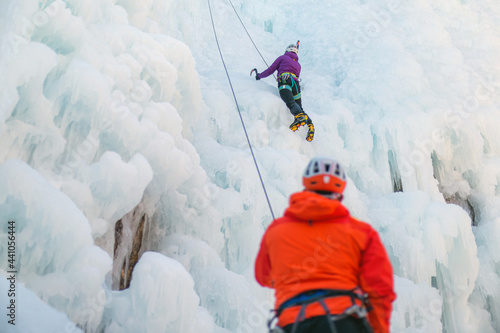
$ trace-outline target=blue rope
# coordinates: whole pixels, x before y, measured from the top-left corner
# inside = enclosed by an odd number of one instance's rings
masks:
[[[239,115],[244,131],[251,153],[254,163],[256,167],[261,184],[273,219],[274,220],[275,218],[269,198],[259,169],[249,138],[241,113],[235,94],[230,78],[222,53],[220,48],[216,31],[213,18],[210,2],[210,0],[207,0],[213,29],[216,42],[218,49],[229,83],[232,93]]]

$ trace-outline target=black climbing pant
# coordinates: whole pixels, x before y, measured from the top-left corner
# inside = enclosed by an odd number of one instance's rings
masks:
[[[301,94],[300,87],[299,83],[295,81],[291,76],[286,78],[281,77],[278,81],[278,87],[281,99],[283,100],[290,111],[294,117],[300,113],[305,113],[302,108],[301,99]],[[312,123],[308,115],[308,124]]]
[[[306,319],[299,323],[295,333],[330,333],[332,332],[329,325],[327,316],[318,316]],[[357,318],[352,316],[347,317],[333,322],[336,329],[337,333],[370,333],[371,331],[366,326],[362,319]],[[283,328],[286,333],[291,333],[294,324],[290,324]]]

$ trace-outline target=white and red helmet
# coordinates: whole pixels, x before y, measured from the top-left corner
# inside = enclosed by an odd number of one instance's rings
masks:
[[[303,184],[306,190],[313,191],[321,191],[332,192],[342,194],[346,185],[346,175],[342,166],[334,159],[327,157],[314,157],[309,163],[303,174]]]
[[[298,48],[296,44],[291,44],[286,48],[286,52],[292,52],[296,54],[298,54]]]

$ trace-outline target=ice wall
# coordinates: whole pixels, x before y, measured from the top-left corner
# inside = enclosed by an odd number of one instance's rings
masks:
[[[177,231],[198,237],[220,251],[224,243],[217,211],[212,208],[210,186],[195,148],[184,136],[190,134],[192,128],[185,125],[177,109],[182,109],[186,118],[199,119],[202,104],[198,78],[190,51],[182,42],[156,31],[144,32],[130,25],[125,8],[109,2],[27,1],[2,1],[0,13],[2,95],[0,99],[0,159],[2,163],[2,229],[1,238],[6,239],[6,223],[10,218],[20,224],[18,255],[22,259],[18,282],[26,284],[41,299],[66,314],[85,331],[94,332],[101,323],[103,311],[110,300],[113,275],[111,269],[116,221],[139,206],[155,223],[147,226],[141,252],[155,248],[165,234]],[[1,247],[1,270],[6,273],[6,249]],[[187,307],[181,318],[195,308]],[[183,275],[175,275],[172,280],[183,279]]]
[[[342,160],[347,165],[349,178],[357,190],[347,190],[346,202],[354,214],[378,226],[387,247],[402,249],[401,238],[405,239],[413,251],[399,251],[391,257],[396,269],[407,269],[415,263],[413,274],[397,273],[421,287],[419,276],[429,269],[438,271],[434,278],[428,272],[427,290],[438,288],[442,305],[427,301],[414,305],[428,310],[437,307],[430,315],[420,316],[415,308],[405,315],[405,324],[397,330],[442,331],[498,331],[498,293],[485,286],[485,278],[492,287],[499,274],[491,259],[496,250],[490,239],[498,237],[498,137],[492,132],[496,126],[500,103],[497,97],[500,85],[497,56],[500,45],[497,20],[493,19],[500,9],[493,2],[440,4],[429,2],[382,1],[319,3],[311,3],[289,24],[288,20],[300,2],[267,1],[248,3],[240,1],[238,9],[248,14],[257,25],[273,34],[283,46],[300,38],[304,106],[323,132],[315,140],[323,151]],[[443,205],[441,210],[432,209],[432,219],[411,217],[415,203],[425,203],[427,198],[414,199],[413,191],[424,191],[438,208],[445,202],[460,205],[470,216],[456,217],[456,207]],[[390,191],[403,191],[403,200],[413,206],[385,204],[394,200]],[[433,230],[428,232],[430,240],[406,238],[423,233],[421,221],[427,221]],[[407,304],[408,290],[402,290],[407,282],[398,282],[398,304]],[[457,228],[463,235],[452,241],[439,239]],[[378,217],[372,209],[378,203],[383,203],[383,217]],[[419,248],[433,251],[415,257]],[[441,253],[456,257],[455,261],[445,260]],[[403,316],[398,305],[393,317]],[[313,155],[318,152],[312,147],[305,155]],[[391,227],[399,231],[389,236]],[[484,232],[495,235],[484,239]],[[428,208],[418,205],[422,213]],[[441,324],[434,320],[442,315]],[[261,61],[254,55],[255,62]]]
[[[46,303],[40,300],[36,294],[22,284],[17,284],[16,290],[17,294],[16,302],[18,300],[16,311],[16,319],[11,322],[16,324],[12,326],[8,321],[4,320],[0,321],[0,330],[3,332],[22,333],[31,332],[50,332],[83,333],[63,312],[59,312]],[[2,291],[9,290],[10,286],[10,281],[2,278],[0,284]],[[8,307],[4,301],[8,298],[2,298],[2,310]],[[9,316],[7,320],[12,320]]]
[[[0,217],[3,222],[0,237],[2,243],[0,265],[4,276],[7,276],[7,271],[15,271],[17,283],[21,282],[30,290],[52,307],[67,314],[71,320],[89,330],[94,330],[100,323],[104,307],[105,293],[103,286],[105,276],[111,267],[111,259],[103,250],[93,244],[89,222],[75,204],[65,195],[54,187],[36,171],[20,160],[11,159],[0,166]],[[7,255],[7,240],[8,234],[7,221],[15,221],[15,257],[15,267],[12,267]],[[32,306],[27,303],[26,310],[20,310],[18,320],[28,322],[18,325],[23,328],[32,324],[29,316],[23,317],[23,311],[32,311]],[[18,302],[18,307],[24,307],[22,300],[26,297],[29,302],[40,302],[33,298],[22,295]]]
[[[272,219],[214,39],[207,2],[199,0],[175,1],[64,1],[8,0],[0,3],[0,181],[0,224],[14,218],[19,224],[20,282],[44,302],[87,331],[149,329],[155,331],[204,330],[216,332],[262,332],[273,301],[272,292],[257,286],[253,277],[253,262],[261,235]],[[345,201],[353,215],[372,223],[380,232],[395,269],[398,298],[394,305],[392,329],[398,332],[491,332],[500,330],[499,252],[496,241],[500,236],[498,111],[500,31],[498,19],[500,8],[493,0],[450,3],[387,1],[343,1],[306,3],[298,1],[232,1],[267,63],[257,53],[228,1],[212,0],[216,30],[241,113],[260,168],[274,215],[281,216],[290,194],[301,189],[300,178],[308,159],[316,155],[332,155],[343,162],[350,178]],[[289,43],[301,40],[303,104],[316,126],[315,141],[306,143],[304,131],[293,133],[287,128],[292,118],[278,95],[273,77],[258,81],[248,75],[252,67],[262,71]],[[116,221],[136,212],[147,215],[138,264],[128,291],[111,290],[119,271],[113,269]],[[0,243],[0,269],[5,273],[6,255]],[[53,312],[55,327],[66,321]],[[82,304],[87,311],[77,311],[76,304]],[[129,252],[131,236],[123,248]],[[85,288],[83,277],[93,282]]]
[[[130,288],[115,295],[108,306],[104,322],[106,332],[185,332],[214,331],[215,325],[205,309],[199,306],[199,298],[193,289],[194,282],[190,275],[179,262],[154,252],[145,252],[135,268]]]

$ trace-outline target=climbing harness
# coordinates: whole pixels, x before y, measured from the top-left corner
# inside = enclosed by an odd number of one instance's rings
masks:
[[[243,128],[250,150],[260,181],[265,195],[271,215],[273,220],[275,220],[275,218],[269,198],[257,162],[248,134],[246,128],[236,97],[235,93],[224,59],[220,48],[213,18],[212,10],[211,9],[210,0],[207,0],[213,29],[216,42],[223,66],[225,70],[226,74],[238,112]]]
[[[337,333],[334,322],[348,317],[353,316],[361,320],[368,333],[373,331],[367,319],[367,313],[372,309],[366,294],[362,294],[359,288],[349,290],[321,289],[304,292],[284,302],[278,309],[274,310],[275,314],[268,322],[269,333],[276,333],[285,332],[282,328],[276,325],[276,321],[285,309],[296,306],[300,306],[299,312],[292,327],[292,333],[295,333],[298,328],[299,323],[305,319],[305,313],[307,306],[313,303],[319,303],[325,311],[329,326],[332,333]],[[349,296],[353,305],[347,309],[341,314],[331,314],[325,302],[325,299],[337,297]]]
[[[290,76],[294,78],[296,80],[297,80],[297,76],[294,74],[290,72],[284,72],[280,74],[279,77],[281,80],[285,80],[286,81],[289,77],[290,79]]]
[[[289,90],[293,92],[293,88],[296,87],[297,94],[293,95],[295,101],[301,98],[301,94],[299,90],[299,87],[296,82],[297,78],[298,77],[294,74],[289,72],[284,72],[279,75],[278,80],[279,83],[278,88],[280,90],[285,89]],[[290,84],[287,83],[290,82]]]

